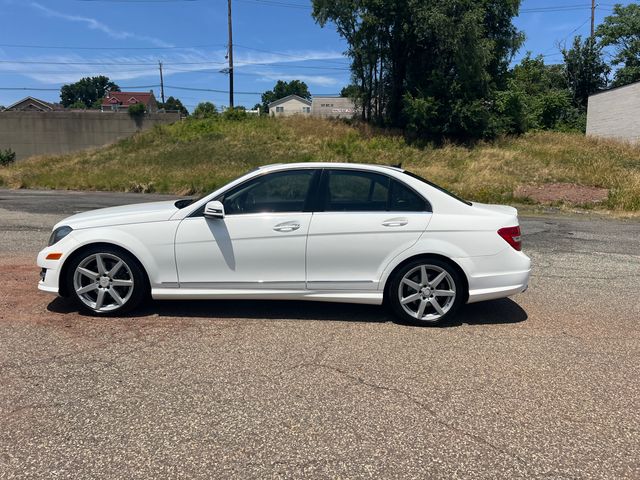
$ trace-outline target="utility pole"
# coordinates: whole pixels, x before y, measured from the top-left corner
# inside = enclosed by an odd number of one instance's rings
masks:
[[[228,48],[229,90],[229,107],[234,109],[233,67],[233,53],[232,30],[232,9],[231,0],[228,0]]]
[[[163,66],[162,62],[159,62],[160,80],[161,94],[161,98],[164,109],[165,98],[164,91],[163,72]]]
[[[596,4],[596,0],[592,0],[591,13],[591,38],[593,38],[595,34],[595,16]]]

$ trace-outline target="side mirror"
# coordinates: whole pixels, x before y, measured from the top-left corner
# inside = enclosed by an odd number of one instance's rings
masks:
[[[225,215],[224,208],[223,204],[219,201],[210,201],[205,205],[204,216],[209,219],[223,219]]]

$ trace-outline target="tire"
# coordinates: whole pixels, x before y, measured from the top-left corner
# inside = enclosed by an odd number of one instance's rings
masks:
[[[410,262],[399,269],[393,274],[388,292],[387,291],[389,304],[395,314],[402,323],[423,326],[436,326],[444,324],[454,317],[466,297],[465,286],[457,270],[447,262],[436,258],[422,258]]]
[[[111,316],[120,315],[130,311],[138,306],[146,297],[149,290],[147,277],[139,262],[132,255],[118,248],[107,246],[95,246],[85,250],[71,258],[65,281],[70,296],[82,312],[97,316]]]

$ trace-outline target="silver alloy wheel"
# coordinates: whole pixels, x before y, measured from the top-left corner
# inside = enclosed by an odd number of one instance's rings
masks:
[[[110,253],[96,253],[88,256],[79,263],[75,270],[73,280],[73,287],[79,299],[92,310],[98,312],[106,312],[118,309],[127,303],[134,290],[134,282],[133,275],[128,265],[119,257]]]
[[[456,297],[456,287],[452,277],[447,271],[436,265],[424,264],[410,270],[405,274],[400,282],[397,293],[400,304],[406,313],[420,321],[436,322],[450,310],[454,304]]]

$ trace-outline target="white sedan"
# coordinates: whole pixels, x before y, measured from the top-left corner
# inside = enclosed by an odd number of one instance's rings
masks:
[[[530,273],[530,260],[522,251],[517,211],[511,207],[467,202],[416,175],[399,168],[373,165],[322,163],[270,165],[251,172],[200,199],[158,202],[94,210],[72,216],[54,226],[48,246],[39,253],[37,262],[41,270],[40,290],[73,298],[81,310],[96,315],[121,314],[139,305],[150,294],[153,299],[283,299],[378,304],[387,303],[402,321],[421,324],[439,324],[452,317],[462,304],[510,296],[526,290]]]

